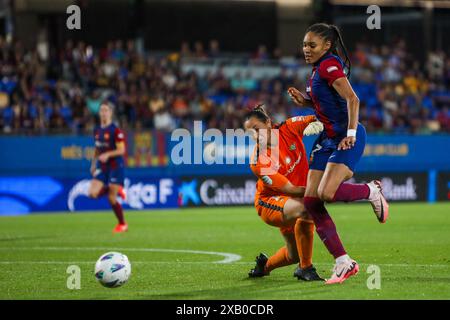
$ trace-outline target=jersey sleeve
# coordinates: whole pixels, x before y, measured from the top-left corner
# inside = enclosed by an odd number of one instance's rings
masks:
[[[279,173],[274,173],[276,174],[268,175],[264,175],[260,177],[264,184],[265,185],[273,189],[281,191],[281,190],[289,181],[287,178]]]
[[[124,137],[125,139],[123,131],[118,128],[116,128],[115,131],[114,135],[116,145],[118,143],[124,142]]]
[[[346,76],[343,70],[343,68],[341,64],[336,58],[332,57],[332,58],[327,59],[321,63],[318,69],[319,75],[322,79],[326,80],[329,86],[331,86],[335,80]]]
[[[290,118],[286,120],[286,124],[289,129],[295,134],[299,134],[299,135],[303,136],[303,132],[306,127],[312,122],[313,122],[317,120],[315,116],[314,115],[310,115],[308,116],[298,116]]]
[[[257,177],[259,179],[264,183],[264,185],[272,189],[281,191],[281,190],[289,181],[286,177],[281,174],[277,172],[271,172],[268,170],[265,175],[263,170],[261,170],[259,166],[252,166],[252,170],[253,172]]]
[[[250,166],[252,171],[258,179],[260,179],[264,184],[266,186],[272,189],[279,190],[286,185],[290,181],[286,177],[279,173],[278,172],[271,163],[267,162],[267,163],[259,157],[257,163],[251,164]],[[262,160],[264,164],[260,164]],[[265,160],[270,160],[266,157]]]

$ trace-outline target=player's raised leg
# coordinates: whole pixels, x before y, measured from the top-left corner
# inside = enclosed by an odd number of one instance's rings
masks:
[[[117,195],[121,186],[116,184],[110,184],[109,187],[108,199],[111,206],[116,216],[118,221],[118,225],[114,228],[113,232],[117,233],[124,232],[128,230],[128,226],[124,218],[123,208],[119,202],[117,202]]]
[[[353,175],[353,173],[346,164],[329,162],[327,165],[323,178],[318,189],[318,195],[323,201],[330,202],[338,202],[336,201],[350,202],[360,200],[368,200],[371,204],[378,221],[382,223],[386,222],[389,214],[389,206],[387,201],[382,192],[382,186],[380,181],[372,181],[367,184],[361,184],[342,182],[350,179]]]
[[[96,179],[92,179],[91,182],[88,193],[88,196],[92,198],[96,199],[108,193],[108,186],[106,186],[103,182],[103,181]]]

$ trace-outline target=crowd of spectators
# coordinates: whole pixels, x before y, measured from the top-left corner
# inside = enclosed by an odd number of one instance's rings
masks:
[[[195,71],[183,72],[183,60],[207,63],[224,57],[218,41],[212,40],[205,49],[200,41],[192,45],[184,41],[177,53],[159,54],[142,51],[135,41],[111,41],[103,48],[95,48],[85,43],[68,41],[61,50],[47,49],[26,50],[20,42],[8,43],[0,37],[0,134],[36,134],[59,133],[90,134],[96,122],[96,118],[101,102],[106,99],[113,103],[117,120],[123,129],[156,129],[170,131],[179,127],[192,128],[194,120],[202,120],[205,128],[237,128],[242,126],[243,118],[248,108],[261,102],[265,103],[275,121],[282,121],[290,116],[311,112],[296,107],[287,96],[286,89],[292,85],[304,90],[306,78],[302,79],[289,69],[305,67],[302,57],[296,57],[296,66],[282,66],[279,74],[267,78],[257,79],[248,74],[225,75],[221,67],[214,73],[199,74]],[[450,55],[440,51],[429,53],[426,63],[421,63],[409,54],[405,41],[397,41],[393,44],[379,47],[365,43],[358,43],[352,53],[352,84],[361,101],[360,118],[370,132],[385,133],[421,133],[450,132]],[[282,64],[282,53],[278,48],[271,53],[262,45],[252,54],[248,55],[248,61],[255,64],[269,62],[273,65]]]

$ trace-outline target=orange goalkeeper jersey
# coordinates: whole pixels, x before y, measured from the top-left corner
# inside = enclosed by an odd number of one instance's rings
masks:
[[[274,128],[273,132],[276,136],[275,140],[275,144],[265,150],[256,145],[252,154],[250,167],[252,171],[258,178],[256,189],[255,200],[262,196],[266,196],[283,195],[280,189],[289,181],[296,186],[306,186],[308,168],[308,159],[302,139],[304,130],[308,124],[316,120],[315,116],[298,116],[289,119]]]

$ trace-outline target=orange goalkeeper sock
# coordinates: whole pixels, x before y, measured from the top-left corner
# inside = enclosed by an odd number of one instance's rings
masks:
[[[313,238],[314,240],[314,222],[311,220],[297,219],[295,226],[295,235],[297,248],[300,260],[300,267],[303,269],[310,267],[312,264]]]
[[[283,246],[285,247],[280,248],[275,254],[270,257],[266,264],[265,270],[267,274],[268,273],[277,268],[278,268],[289,265],[294,263],[295,262],[291,259],[289,257],[288,251],[286,246]]]

